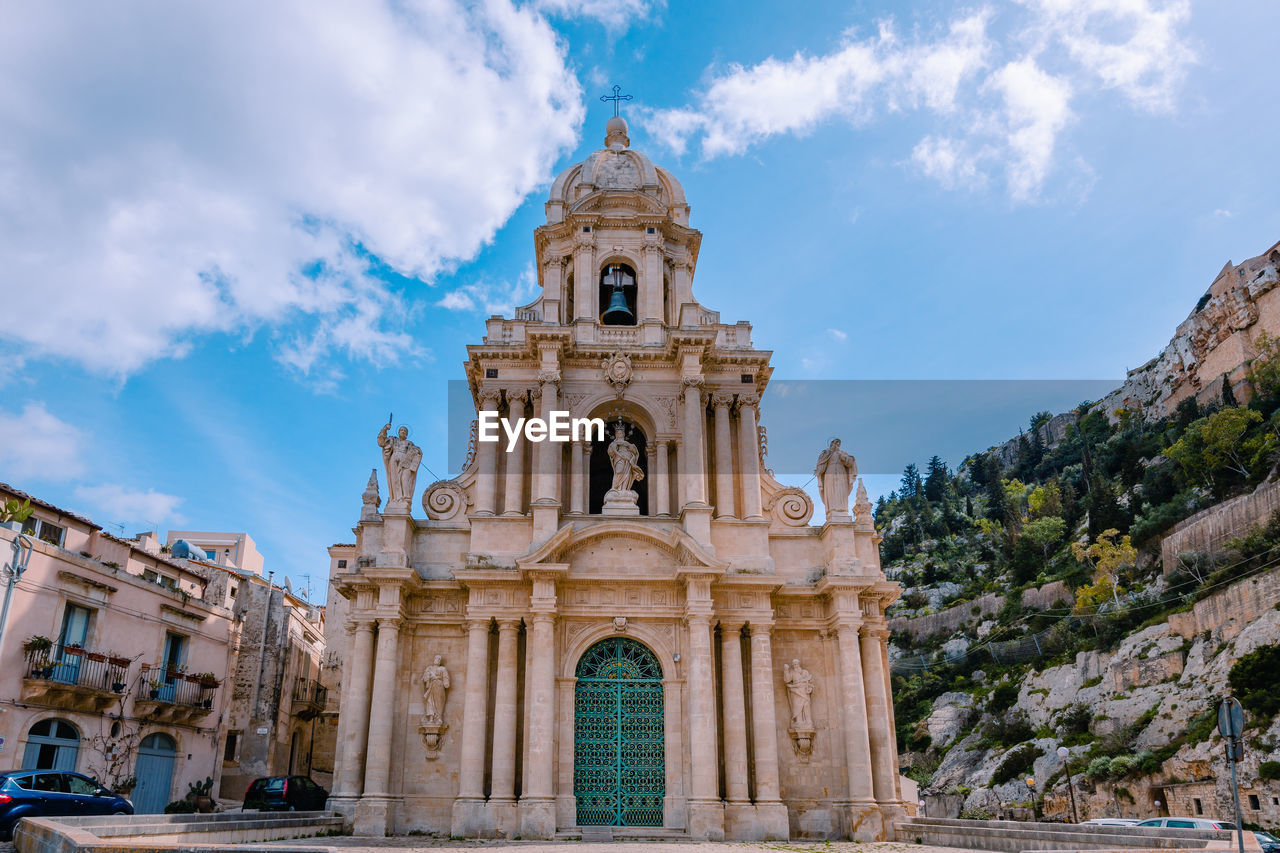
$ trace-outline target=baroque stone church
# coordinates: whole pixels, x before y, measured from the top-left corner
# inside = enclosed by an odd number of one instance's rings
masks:
[[[404,429],[379,433],[387,497],[384,507],[376,469],[365,492],[353,562],[331,578],[347,610],[332,806],[352,819],[357,834],[423,832],[475,837],[572,838],[588,827],[611,827],[617,835],[743,840],[821,838],[884,839],[903,810],[890,693],[885,608],[901,591],[881,571],[870,505],[853,458],[838,445],[814,449],[826,523],[809,525],[815,507],[804,491],[778,483],[764,466],[758,411],[770,377],[770,351],[754,348],[748,322],[727,323],[693,296],[700,239],[679,181],[631,146],[624,118],[608,121],[605,146],[555,179],[535,241],[540,297],[508,318],[489,318],[482,342],[469,346],[465,371],[476,409],[510,420],[561,411],[606,421],[608,434],[574,442],[475,442],[458,477],[429,485],[420,497],[424,517],[411,513],[420,453]]]

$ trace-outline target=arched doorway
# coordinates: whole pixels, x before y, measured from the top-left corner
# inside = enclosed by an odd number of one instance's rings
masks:
[[[30,729],[23,759],[22,769],[43,769],[75,771],[79,741],[79,735],[75,727],[68,722],[58,719],[47,719],[36,723]]]
[[[665,786],[663,685],[661,668],[655,655],[639,642],[623,637],[611,637],[591,645],[583,655],[576,669],[574,785],[578,825],[635,826],[662,826]]]
[[[153,733],[142,740],[138,750],[135,773],[137,785],[133,793],[134,810],[140,814],[155,814],[162,813],[170,798],[176,753],[176,743],[168,734]]]

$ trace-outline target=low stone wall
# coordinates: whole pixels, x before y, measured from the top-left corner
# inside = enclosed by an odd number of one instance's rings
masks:
[[[205,815],[153,815],[28,818],[20,821],[14,833],[14,844],[18,853],[112,853],[116,851],[214,849],[221,845],[239,845],[343,832],[343,819],[328,812],[248,813]],[[325,847],[283,848],[274,845],[261,850],[324,853]],[[252,848],[236,847],[241,852]]]
[[[1213,554],[1220,550],[1228,540],[1245,535],[1249,529],[1263,522],[1280,507],[1280,481],[1261,484],[1255,491],[1212,506],[1179,523],[1161,542],[1161,555],[1163,571],[1166,575],[1176,567],[1178,555],[1189,550]]]
[[[1065,851],[1134,849],[1187,850],[1231,850],[1236,836],[1228,831],[1043,823],[1011,821],[986,821],[932,818],[916,818],[897,823],[895,840],[901,842],[1012,853],[1024,851]],[[1261,848],[1251,832],[1245,832],[1245,850],[1257,853]]]
[[[1244,627],[1280,604],[1280,567],[1233,584],[1195,603],[1191,611],[1173,614],[1169,618],[1169,625],[1187,640],[1203,632],[1215,632],[1220,642],[1233,639]]]
[[[956,604],[934,613],[913,617],[893,617],[888,620],[889,630],[906,632],[917,642],[942,633],[953,633],[964,623],[971,620],[978,620],[996,613],[1005,605],[1005,597],[997,593],[987,593],[977,598]],[[1074,595],[1062,581],[1054,581],[1041,587],[1024,590],[1020,600],[1023,606],[1043,610],[1059,603],[1074,605]]]

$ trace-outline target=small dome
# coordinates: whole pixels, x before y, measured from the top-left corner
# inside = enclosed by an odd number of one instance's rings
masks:
[[[606,148],[616,151],[629,147],[628,125],[625,119],[618,114],[609,119],[606,125],[606,133],[605,144]]]

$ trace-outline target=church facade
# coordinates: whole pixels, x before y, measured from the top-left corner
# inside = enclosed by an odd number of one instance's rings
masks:
[[[347,611],[332,806],[351,818],[357,834],[424,832],[473,837],[572,838],[587,827],[613,827],[615,833],[707,839],[886,838],[903,810],[889,681],[885,608],[901,591],[881,572],[871,507],[853,460],[837,443],[814,449],[826,521],[812,526],[813,504],[804,491],[778,483],[764,466],[757,410],[770,378],[770,352],[753,347],[749,323],[725,323],[692,294],[701,234],[689,226],[689,207],[677,179],[631,148],[623,118],[608,122],[605,146],[556,178],[535,240],[541,296],[510,319],[490,318],[482,342],[469,347],[465,371],[476,409],[515,421],[559,412],[605,421],[607,433],[571,442],[473,440],[463,472],[422,490],[420,516],[412,512],[420,452],[403,430],[378,434],[385,471],[375,470],[364,495],[353,560],[335,566],[331,580]]]

